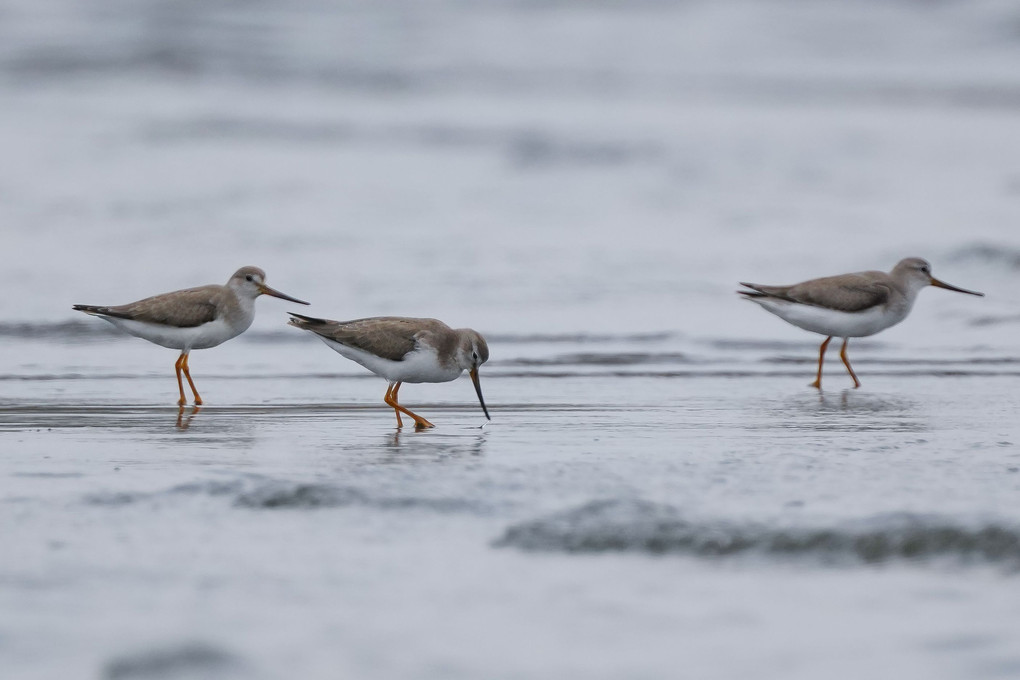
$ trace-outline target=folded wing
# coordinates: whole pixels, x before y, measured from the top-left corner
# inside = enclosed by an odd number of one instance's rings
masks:
[[[345,321],[335,321],[305,316],[291,313],[290,325],[310,331],[326,339],[351,347],[362,350],[392,361],[400,361],[417,346],[416,337],[421,330],[420,320],[401,317],[378,317]]]
[[[888,282],[874,278],[866,274],[848,274],[812,280],[790,286],[773,286],[745,283],[740,284],[751,289],[740,293],[750,298],[760,298],[765,297],[785,300],[796,303],[815,306],[845,312],[857,312],[885,304],[889,299],[891,292]]]

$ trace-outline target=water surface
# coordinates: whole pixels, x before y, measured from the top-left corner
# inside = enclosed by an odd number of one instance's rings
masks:
[[[1019,674],[1017,569],[1020,556],[1020,360],[1016,352],[1020,302],[1020,159],[1017,11],[1010,3],[659,2],[151,3],[11,2],[0,18],[0,286],[0,600],[0,664],[11,678],[675,678],[1013,678]],[[255,326],[241,338],[190,358],[206,407],[177,409],[173,354],[71,311],[72,303],[112,304],[226,278],[246,263],[265,267],[270,285],[313,303],[310,313],[338,319],[387,314],[431,316],[484,333],[492,351],[481,382],[494,419],[486,424],[469,382],[403,387],[400,398],[439,426],[430,432],[400,431],[382,399],[386,384],[285,323],[286,303],[260,299]],[[820,393],[810,388],[819,341],[736,297],[737,282],[788,283],[818,275],[881,268],[913,255],[929,258],[939,279],[988,293],[983,299],[926,289],[907,322],[849,348],[863,387],[855,391],[833,351]]]

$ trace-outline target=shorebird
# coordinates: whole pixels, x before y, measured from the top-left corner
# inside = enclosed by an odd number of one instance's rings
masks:
[[[128,333],[164,347],[182,350],[174,366],[180,393],[179,406],[187,404],[181,377],[182,371],[187,380],[198,406],[203,402],[190,375],[188,359],[191,350],[215,347],[245,331],[254,322],[254,299],[263,294],[302,304],[308,303],[277,291],[264,284],[265,274],[259,267],[247,266],[236,271],[225,285],[209,285],[166,293],[118,306],[73,305],[73,309],[99,317]]]
[[[425,318],[387,317],[367,318],[349,321],[334,321],[291,313],[290,325],[312,332],[328,346],[343,356],[356,362],[389,382],[383,401],[395,410],[398,427],[402,427],[401,412],[413,419],[417,430],[434,427],[432,423],[399,404],[397,398],[401,383],[436,383],[452,381],[461,375],[464,370],[468,371],[486,418],[491,420],[480,389],[478,369],[490,357],[484,337],[472,329],[452,329],[440,320]]]
[[[821,390],[822,364],[827,347],[833,337],[843,337],[843,344],[840,356],[857,389],[861,384],[853,370],[847,357],[848,338],[870,336],[903,321],[908,315],[920,290],[930,285],[981,297],[983,293],[966,290],[932,278],[930,264],[922,258],[907,258],[900,261],[890,272],[868,271],[814,279],[788,286],[772,286],[740,282],[750,290],[738,290],[741,295],[797,327],[826,336],[820,347],[817,375],[811,386]]]

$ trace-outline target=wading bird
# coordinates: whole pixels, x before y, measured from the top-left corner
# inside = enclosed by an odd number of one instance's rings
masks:
[[[849,338],[870,336],[903,321],[908,315],[920,290],[930,285],[976,296],[984,294],[949,285],[932,277],[930,264],[922,258],[907,258],[900,261],[890,272],[870,271],[814,279],[788,286],[779,286],[739,283],[749,289],[737,292],[796,327],[826,336],[820,347],[817,375],[811,386],[821,389],[822,364],[827,347],[833,337],[843,337],[843,343],[840,356],[854,382],[855,389],[861,385],[846,356]]]
[[[265,272],[257,267],[247,266],[236,271],[225,285],[209,285],[161,294],[119,306],[74,305],[73,309],[102,318],[125,332],[165,347],[182,351],[174,365],[180,394],[178,404],[182,406],[187,403],[181,377],[182,371],[188,382],[197,406],[203,403],[190,375],[188,357],[191,350],[215,347],[240,334],[250,327],[254,318],[254,300],[264,294],[302,304],[308,303],[276,291],[265,284]]]
[[[490,419],[479,384],[478,367],[489,359],[488,345],[480,334],[470,329],[452,329],[441,321],[426,318],[380,317],[343,321],[320,319],[291,313],[290,325],[309,331],[338,353],[390,382],[383,401],[395,410],[398,427],[402,427],[401,413],[413,418],[417,429],[432,428],[433,424],[398,403],[397,396],[402,383],[439,383],[455,380],[466,369],[469,373],[485,416]]]

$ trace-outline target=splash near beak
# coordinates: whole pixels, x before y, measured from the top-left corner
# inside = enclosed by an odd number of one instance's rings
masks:
[[[305,305],[309,305],[309,303],[287,295],[272,288],[264,284],[258,284],[259,293]]]
[[[930,285],[957,292],[978,296],[984,296],[982,292],[977,292],[964,289],[948,284],[932,277],[931,280]]]
[[[487,410],[482,394],[479,381],[479,376],[477,367],[470,369],[469,373],[482,408],[487,420],[492,420]]]

